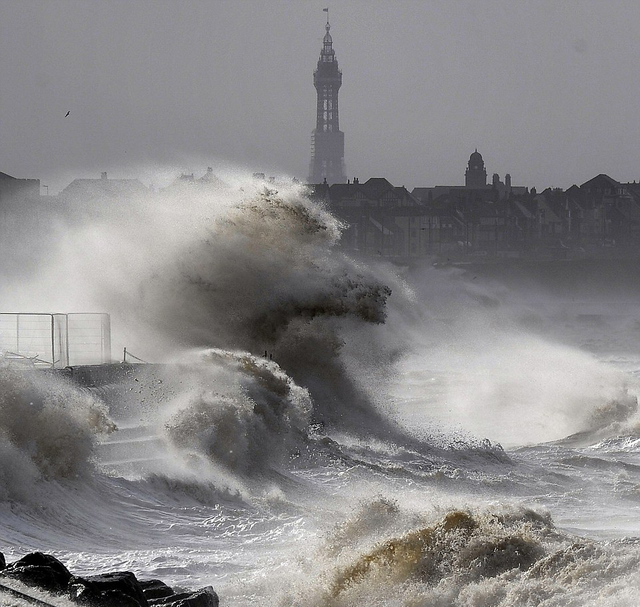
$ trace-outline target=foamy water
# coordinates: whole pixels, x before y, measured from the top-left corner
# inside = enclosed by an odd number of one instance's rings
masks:
[[[49,377],[0,369],[0,550],[11,560],[35,549],[53,553],[77,574],[126,569],[182,587],[215,586],[223,605],[361,605],[408,606],[635,605],[640,583],[640,431],[637,409],[639,359],[637,308],[627,293],[575,297],[428,265],[411,269],[357,262],[338,252],[339,223],[292,186],[266,189],[249,181],[185,197],[179,214],[172,199],[150,209],[140,205],[136,249],[119,246],[131,236],[129,224],[111,216],[102,225],[74,226],[69,238],[95,248],[94,255],[74,260],[76,300],[111,305],[119,333],[135,336],[146,359],[165,363],[130,384],[91,392]],[[24,288],[37,298],[45,277]],[[60,265],[69,260],[69,250],[60,250]],[[108,259],[104,276],[95,270]]]

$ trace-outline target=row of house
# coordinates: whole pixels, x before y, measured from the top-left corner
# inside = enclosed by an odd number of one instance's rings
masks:
[[[640,183],[620,183],[603,173],[579,186],[575,185],[566,190],[547,189],[539,193],[534,189],[512,185],[508,174],[502,182],[496,173],[488,185],[482,156],[476,151],[470,156],[464,186],[417,187],[410,191],[403,186],[394,186],[386,178],[373,178],[361,183],[357,178],[344,184],[312,184],[308,186],[310,196],[326,205],[345,225],[342,240],[343,248],[355,254],[369,257],[408,258],[442,255],[448,257],[481,256],[516,257],[553,257],[629,255],[640,254]],[[127,203],[131,199],[151,198],[157,194],[136,179],[112,179],[104,172],[98,179],[76,179],[57,196],[40,196],[40,180],[19,180],[0,172],[0,237],[6,242],[15,240],[16,250],[25,231],[47,233],[46,225],[66,215],[88,219],[101,212],[103,201]],[[203,176],[182,175],[164,192],[171,193],[198,186],[221,185],[209,168]]]
[[[357,178],[346,184],[314,184],[310,186],[311,196],[324,202],[346,225],[343,240],[344,249],[366,256],[407,258],[441,254],[446,256],[559,257],[630,255],[640,254],[640,183],[620,183],[603,173],[579,186],[575,185],[568,189],[547,189],[539,193],[533,188],[511,187],[508,178],[504,184],[495,175],[492,185],[450,187],[416,188],[410,192],[405,188],[394,186],[384,178],[373,178],[361,184]]]

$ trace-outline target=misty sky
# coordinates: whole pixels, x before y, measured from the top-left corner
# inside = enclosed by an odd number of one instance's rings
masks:
[[[584,182],[602,171],[621,181],[640,180],[640,33],[640,1],[627,0],[85,0],[0,0],[0,171],[19,177],[39,178],[55,192],[77,177],[96,177],[105,169],[114,177],[140,177],[149,184],[156,166],[197,172],[208,166],[236,165],[254,171],[307,178],[311,132],[315,125],[315,94],[312,77],[324,32],[324,7],[329,5],[334,45],[343,75],[340,103],[341,130],[345,133],[345,158],[349,177],[387,176],[396,186],[463,185],[466,161],[476,147],[484,156],[488,173],[511,173],[514,185],[566,187]]]

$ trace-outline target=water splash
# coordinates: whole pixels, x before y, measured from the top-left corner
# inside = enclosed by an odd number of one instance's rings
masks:
[[[2,454],[0,497],[6,498],[28,494],[39,479],[52,480],[86,478],[93,469],[92,462],[97,436],[114,430],[115,426],[108,417],[106,407],[89,393],[43,372],[23,372],[7,367],[0,367],[0,447]]]
[[[244,476],[259,476],[271,468],[281,467],[289,453],[302,438],[309,422],[312,405],[308,392],[294,383],[274,362],[245,353],[211,349],[190,357],[189,362],[182,360],[184,373],[181,380],[189,386],[174,402],[164,425],[171,443],[181,450],[204,456],[227,471]]]

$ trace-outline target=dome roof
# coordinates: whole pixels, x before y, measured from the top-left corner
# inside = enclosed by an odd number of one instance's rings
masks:
[[[476,149],[471,155],[469,161],[470,164],[479,164],[483,163],[483,159],[481,154]]]

